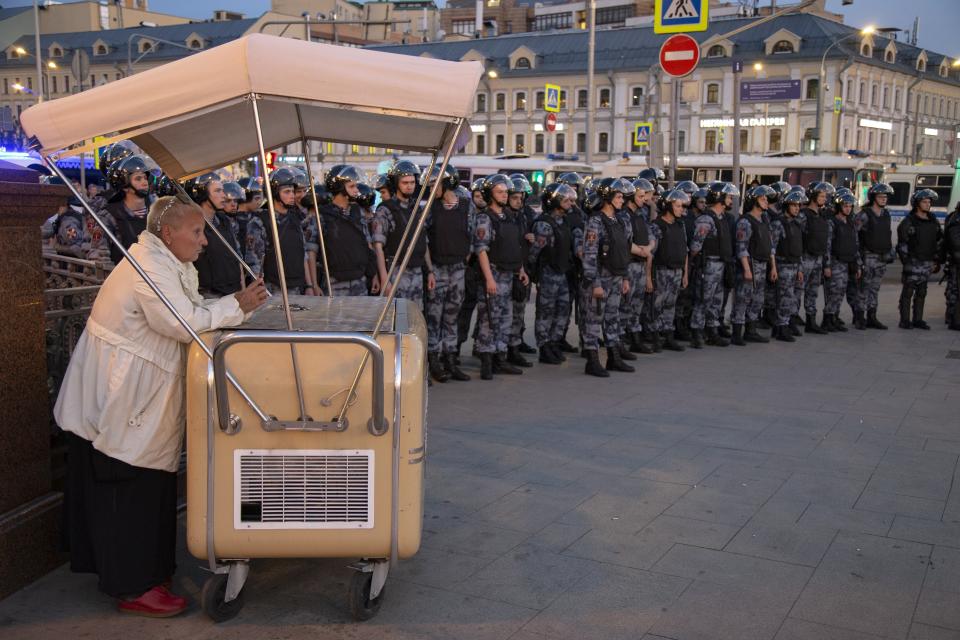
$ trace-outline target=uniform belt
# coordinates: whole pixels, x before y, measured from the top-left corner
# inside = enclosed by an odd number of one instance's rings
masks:
[[[800,263],[801,258],[795,257],[777,256],[777,262],[780,264],[796,264]]]

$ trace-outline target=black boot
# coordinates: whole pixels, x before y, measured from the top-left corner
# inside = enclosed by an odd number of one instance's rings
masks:
[[[481,380],[493,380],[493,375],[492,360],[493,354],[489,353],[480,353],[479,356],[481,364]]]
[[[629,333],[630,341],[630,351],[634,353],[647,354],[653,354],[653,348],[648,343],[644,341],[642,332],[636,331]]]
[[[560,342],[547,343],[551,350],[552,355],[562,363],[567,360]]]
[[[823,335],[829,332],[826,329],[817,324],[815,314],[806,314],[805,332],[809,334]]]
[[[746,323],[746,329],[744,333],[744,339],[746,342],[763,343],[769,343],[769,338],[760,335],[757,330],[756,322],[751,321]]]
[[[537,349],[523,341],[522,341],[518,348],[519,353],[524,354],[532,355],[537,353]]]
[[[757,323],[759,329],[773,329],[776,325],[773,315],[772,310],[768,308],[764,308],[760,317]]]
[[[539,356],[538,361],[544,364],[557,365],[561,364],[561,360],[558,359],[550,343],[545,343],[539,347]]]
[[[471,376],[462,371],[459,367],[454,353],[447,353],[443,355],[443,364],[446,371],[451,379],[457,381],[467,381],[471,380]]]
[[[872,308],[867,311],[866,327],[868,328],[882,330],[886,330],[889,328],[877,319],[877,308]]]
[[[834,332],[838,330],[834,324],[833,315],[825,312],[824,311],[821,326],[826,332]]]
[[[799,337],[803,335],[801,328],[802,324],[802,320],[798,316],[794,315],[790,319],[787,326],[792,336]]]
[[[698,349],[702,349],[704,345],[704,339],[702,331],[699,329],[691,329],[691,337],[690,344],[691,348]]]
[[[622,336],[621,341],[617,346],[617,349],[620,355],[622,360],[630,361],[637,360],[637,356],[632,353],[624,342],[626,336]]]
[[[659,332],[654,331],[648,331],[649,338],[649,342],[654,353],[660,353],[662,350],[662,343]]]
[[[558,343],[560,350],[564,353],[577,353],[579,350],[564,339]]]
[[[728,339],[732,338],[732,335],[730,327],[726,325],[722,323],[717,327],[717,332],[718,336]]]
[[[930,330],[930,325],[923,320],[925,298],[925,294],[921,295],[919,291],[913,296],[913,306],[912,327],[923,330]]]
[[[831,324],[833,331],[838,332],[847,332],[848,330],[844,323],[840,322],[839,314],[831,314]]]
[[[609,371],[630,372],[634,372],[635,368],[625,363],[622,358],[620,350],[618,346],[611,347],[608,347],[607,352],[608,357],[606,364],[606,370]]]
[[[440,354],[438,353],[432,352],[428,354],[428,366],[431,377],[437,382],[444,383],[450,379],[450,375],[446,370],[440,360]]]
[[[610,373],[605,369],[600,362],[597,350],[587,349],[585,352],[585,357],[587,361],[585,367],[585,374],[603,378],[610,377]]]
[[[706,337],[706,344],[708,345],[720,347],[727,347],[731,343],[727,339],[720,335],[715,327],[706,327],[705,331]]]
[[[862,310],[858,311],[854,311],[854,317],[853,315],[855,329],[860,330],[864,330],[867,328],[864,316],[864,312]]]
[[[910,318],[910,304],[913,293],[913,288],[905,284],[902,288],[899,301],[899,311],[900,315],[899,328],[904,329],[913,329]]]
[[[691,338],[691,333],[688,327],[683,320],[678,320],[675,324],[674,339],[680,341],[689,341]]]
[[[739,346],[745,346],[746,343],[743,337],[744,324],[740,324],[734,323],[732,333],[731,344]]]
[[[663,341],[663,348],[671,351],[680,352],[685,351],[685,348],[674,340],[673,332],[669,331],[666,331],[662,333],[661,337]]]
[[[508,347],[507,356],[507,362],[518,367],[526,368],[533,367],[532,363],[528,361],[521,355],[518,347],[514,346],[512,347]]]
[[[521,369],[515,366],[507,360],[506,354],[502,353],[495,353],[493,356],[493,374],[518,375],[523,373]]]
[[[775,330],[775,336],[778,341],[789,342],[796,342],[796,339],[790,329],[789,325],[779,325]]]

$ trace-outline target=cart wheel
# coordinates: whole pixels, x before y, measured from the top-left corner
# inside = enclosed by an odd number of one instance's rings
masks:
[[[369,598],[372,581],[373,573],[356,571],[351,578],[348,595],[350,610],[353,619],[357,621],[366,621],[376,616],[384,599],[385,588],[381,590],[377,598],[373,600]]]
[[[224,602],[228,578],[227,574],[213,574],[204,584],[201,595],[201,601],[202,609],[210,619],[217,623],[224,622],[233,618],[239,613],[243,606],[244,593],[242,589],[235,599],[229,602]]]

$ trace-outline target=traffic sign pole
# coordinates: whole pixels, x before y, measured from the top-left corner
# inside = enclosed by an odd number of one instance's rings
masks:
[[[679,114],[681,83],[681,79],[674,79],[672,87],[671,121],[670,142],[670,180],[674,188],[677,183],[677,165],[679,146],[679,141],[677,132],[679,124]]]
[[[732,149],[733,150],[732,165],[732,183],[737,186],[738,190],[741,188],[741,182],[739,178],[740,172],[740,156],[741,152],[740,143],[740,88],[742,73],[742,61],[738,60],[734,62],[734,90],[733,103],[734,119]],[[735,216],[739,210],[740,196],[734,196],[733,210]]]

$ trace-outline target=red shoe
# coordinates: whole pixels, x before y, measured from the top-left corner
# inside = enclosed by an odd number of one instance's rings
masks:
[[[165,586],[156,586],[136,599],[119,601],[118,607],[121,612],[148,617],[162,618],[175,616],[183,612],[188,606],[188,599],[172,594]]]

